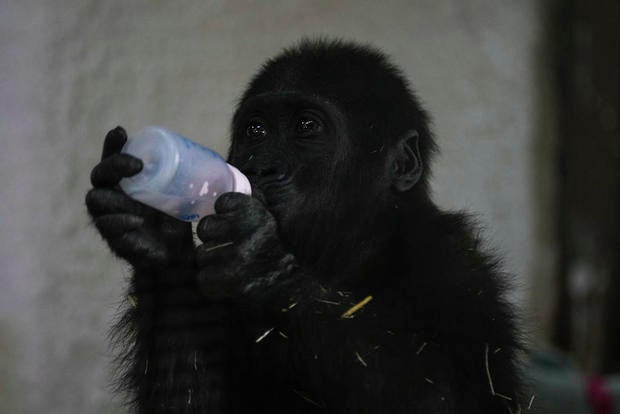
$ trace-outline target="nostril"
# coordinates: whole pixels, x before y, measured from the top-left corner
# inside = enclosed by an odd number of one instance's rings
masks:
[[[276,167],[268,167],[270,168],[261,169],[258,175],[265,178],[266,177],[274,178],[277,180],[282,180],[286,177],[286,173],[280,168]]]
[[[246,175],[250,175],[259,177],[263,177],[268,176],[273,174],[273,168],[250,168],[245,170]]]
[[[286,167],[287,166],[280,162],[276,162],[272,165],[260,166],[250,166],[241,170],[246,176],[264,180],[273,181],[271,180],[279,181],[283,181],[288,175],[288,171]]]
[[[241,171],[247,176],[261,176],[262,174],[262,170],[257,168],[245,168]]]

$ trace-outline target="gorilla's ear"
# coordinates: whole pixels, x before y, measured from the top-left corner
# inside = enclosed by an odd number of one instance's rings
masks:
[[[422,175],[423,169],[423,164],[418,145],[419,135],[416,130],[410,130],[401,136],[393,149],[394,153],[391,169],[392,175],[392,182],[395,189],[400,192],[404,192],[409,190],[418,182]]]

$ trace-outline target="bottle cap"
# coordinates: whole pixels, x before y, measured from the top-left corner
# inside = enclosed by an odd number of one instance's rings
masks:
[[[251,195],[252,191],[250,183],[247,177],[243,174],[235,167],[229,164],[227,164],[228,167],[233,176],[233,191],[249,195]]]

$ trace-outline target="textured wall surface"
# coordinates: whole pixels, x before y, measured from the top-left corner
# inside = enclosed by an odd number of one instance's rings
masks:
[[[89,171],[98,159],[105,131],[119,124],[132,131],[148,124],[161,124],[223,152],[227,147],[227,127],[236,101],[245,83],[263,60],[305,35],[322,34],[369,42],[385,50],[405,72],[432,114],[442,154],[436,162],[433,186],[436,201],[447,208],[465,208],[478,214],[494,247],[506,255],[506,270],[517,275],[521,288],[514,297],[527,305],[529,283],[550,267],[549,231],[546,192],[550,175],[548,140],[539,118],[542,85],[537,53],[540,24],[535,1],[488,0],[312,1],[273,0],[266,2],[240,1],[62,1],[2,0],[0,18],[0,317],[0,413],[121,413],[120,402],[109,392],[110,351],[106,344],[106,333],[122,295],[128,268],[112,257],[88,221],[82,198],[89,187]]]

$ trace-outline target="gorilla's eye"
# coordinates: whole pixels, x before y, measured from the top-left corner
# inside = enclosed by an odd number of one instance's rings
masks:
[[[305,137],[315,135],[322,131],[322,124],[320,120],[316,118],[308,116],[301,116],[297,121],[296,129],[296,133],[300,136]]]
[[[265,127],[261,122],[257,121],[251,121],[248,125],[246,129],[246,136],[247,136],[253,139],[257,139],[262,138],[267,135],[267,131]]]

